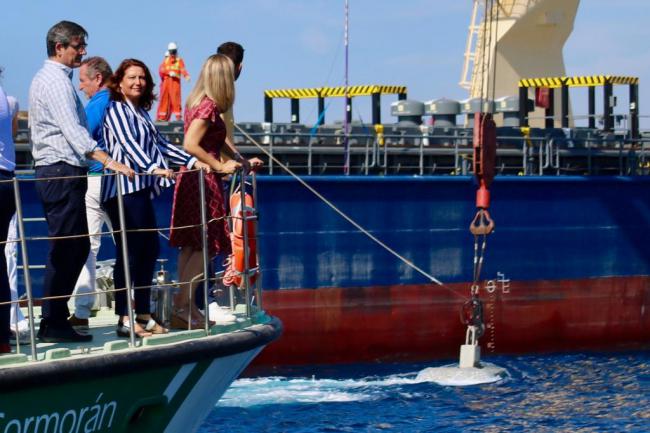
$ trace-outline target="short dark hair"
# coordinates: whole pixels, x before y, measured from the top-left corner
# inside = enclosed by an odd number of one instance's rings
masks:
[[[95,56],[84,59],[81,63],[81,65],[87,65],[87,74],[88,78],[93,78],[94,75],[98,73],[102,76],[102,84],[104,85],[109,82],[110,79],[113,74],[113,72],[110,66],[107,61],[103,57]]]
[[[142,96],[139,101],[139,107],[149,111],[157,96],[153,93],[154,85],[151,73],[146,65],[142,61],[135,59],[126,59],[122,61],[113,75],[107,87],[109,88],[112,100],[124,102],[124,96],[120,91],[119,85],[125,75],[126,70],[130,67],[135,66],[143,68],[145,74],[146,84]]]
[[[67,47],[73,38],[87,38],[89,33],[81,26],[73,22],[67,21],[61,21],[50,28],[47,34],[46,41],[47,53],[48,57],[53,57],[56,53],[55,48],[57,43],[60,43]]]
[[[244,55],[244,48],[239,44],[235,42],[226,42],[218,46],[217,53],[225,55],[231,59],[236,67],[237,67],[242,63]]]

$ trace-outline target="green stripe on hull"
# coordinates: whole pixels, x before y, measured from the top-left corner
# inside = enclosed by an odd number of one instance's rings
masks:
[[[109,379],[79,381],[24,391],[11,392],[0,395],[0,433],[75,433],[114,432],[161,433],[169,422],[186,396],[213,361],[207,360],[196,364],[185,378],[169,403],[164,393],[183,367],[154,368],[136,373],[119,375],[119,371]],[[38,402],[37,408],[33,402]]]

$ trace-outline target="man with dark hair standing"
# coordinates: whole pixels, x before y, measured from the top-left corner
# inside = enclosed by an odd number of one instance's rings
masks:
[[[221,114],[221,116],[226,126],[226,130],[227,134],[225,151],[234,160],[241,163],[246,171],[250,170],[251,166],[256,167],[260,166],[264,163],[258,158],[252,158],[250,161],[242,157],[234,145],[234,125],[235,125],[232,106],[229,110]],[[244,49],[239,43],[233,42],[225,42],[220,45],[217,50],[217,54],[222,54],[228,57],[233,61],[235,69],[235,80],[239,78],[243,65]]]
[[[235,68],[235,80],[237,80],[241,72],[243,64],[242,65],[244,54],[244,48],[239,44],[235,42],[226,42],[218,46],[217,53],[225,55],[233,61]],[[221,115],[226,125],[227,135],[227,142],[232,151],[232,144],[234,144],[233,136],[234,128],[234,117],[233,117],[232,108]]]
[[[76,296],[74,300],[75,310],[69,321],[72,326],[79,331],[87,331],[89,318],[96,299],[96,259],[101,243],[101,234],[104,223],[111,229],[110,219],[101,206],[101,175],[103,171],[102,163],[94,161],[89,165],[88,174],[88,187],[85,197],[87,219],[90,236],[90,250],[85,264],[77,281],[74,292]],[[106,151],[102,131],[106,109],[110,102],[110,94],[107,85],[113,73],[112,69],[106,60],[101,57],[91,57],[83,60],[79,69],[79,88],[89,100],[85,110],[90,135],[97,143],[99,149]]]
[[[48,227],[48,236],[58,238],[50,241],[44,280],[44,296],[58,298],[44,301],[42,305],[42,319],[38,334],[39,339],[44,342],[83,342],[92,340],[92,336],[77,333],[68,322],[69,312],[67,302],[87,257],[90,245],[88,237],[68,237],[88,234],[85,204],[85,196],[87,189],[86,158],[100,161],[104,167],[131,177],[135,174],[131,169],[113,160],[103,151],[97,148],[97,144],[88,133],[85,112],[71,81],[73,70],[81,65],[82,56],[86,54],[86,30],[78,24],[67,21],[61,21],[48,30],[46,41],[48,59],[34,77],[29,90],[29,111],[30,133],[36,177],[36,190],[43,204]]]

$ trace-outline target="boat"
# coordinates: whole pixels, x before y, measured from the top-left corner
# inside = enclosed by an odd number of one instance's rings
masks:
[[[202,331],[182,331],[156,337],[149,337],[140,345],[132,348],[127,341],[114,339],[115,324],[111,313],[110,318],[100,316],[91,319],[91,331],[96,344],[38,344],[37,360],[25,353],[0,356],[0,428],[4,431],[26,431],[151,432],[195,432],[225,391],[257,354],[269,343],[278,337],[281,330],[281,322],[268,316],[258,316],[209,335]]]
[[[601,75],[575,78],[555,69],[546,75],[509,75],[507,97],[495,98],[498,85],[467,101],[432,100],[422,104],[407,99],[407,86],[375,85],[268,90],[265,94],[265,122],[239,122],[235,139],[243,154],[263,157],[269,162],[257,178],[258,196],[261,301],[264,309],[284,323],[283,337],[260,354],[247,371],[252,374],[290,367],[360,362],[428,361],[456,357],[467,332],[463,308],[472,296],[472,287],[478,283],[485,329],[480,345],[487,354],[515,354],[581,350],[624,350],[648,348],[650,340],[650,233],[648,142],[650,134],[639,129],[637,104],[633,100],[622,124],[611,103],[615,87],[629,88],[631,98],[638,97],[638,77]],[[496,159],[490,211],[497,228],[487,239],[480,278],[476,280],[477,243],[468,226],[476,212],[476,181],[472,175],[474,129],[469,121],[487,104],[498,119]],[[299,124],[299,99],[306,98],[346,97],[353,98],[372,97],[373,123],[326,123],[323,115],[315,126]],[[496,10],[509,3],[504,19],[537,22],[546,29],[556,27],[561,37],[552,40],[560,52],[579,2],[539,1],[498,3]],[[579,126],[566,96],[575,86],[589,89],[589,113],[584,119],[587,126]],[[292,123],[273,122],[272,100],[279,97],[292,99]],[[384,96],[399,95],[391,107],[398,122],[382,122],[376,108]],[[159,125],[171,141],[182,143],[182,125],[173,122]],[[161,195],[157,221],[169,220],[170,191]],[[504,37],[532,37],[519,26],[500,27]],[[603,90],[603,109],[595,110],[595,90]],[[491,61],[473,52],[474,63],[490,68]],[[162,253],[174,267],[174,253],[163,243]],[[102,254],[111,257],[111,242],[104,242]],[[286,168],[317,192],[306,189]],[[39,216],[36,200],[29,216]],[[539,95],[538,108],[527,101]]]
[[[233,302],[226,313],[216,306],[214,327],[206,320],[205,329],[179,330],[137,339],[131,326],[129,340],[115,337],[115,316],[110,308],[99,309],[95,316],[90,318],[88,331],[93,337],[91,342],[69,343],[46,343],[36,341],[38,309],[44,298],[31,292],[31,268],[29,264],[28,243],[39,241],[43,244],[48,238],[25,234],[23,211],[21,189],[28,183],[33,189],[34,179],[20,176],[14,180],[17,214],[26,290],[25,310],[29,323],[29,340],[22,342],[18,335],[15,351],[0,356],[0,431],[47,432],[77,431],[96,432],[195,432],[224,392],[264,347],[279,337],[282,331],[282,322],[263,311],[249,289],[244,293],[239,304]],[[156,294],[154,311],[159,322],[169,326],[173,288],[177,285],[169,282],[165,269],[158,272],[152,291]],[[128,300],[135,289],[127,276]],[[116,289],[111,286],[103,295],[112,295]],[[126,242],[126,232],[115,232]],[[205,290],[210,280],[202,277],[201,277]],[[124,212],[119,190],[120,212]],[[206,243],[207,230],[202,231]],[[244,268],[243,274],[248,276],[248,269]],[[203,260],[207,267],[207,255]],[[203,224],[207,224],[204,213]]]

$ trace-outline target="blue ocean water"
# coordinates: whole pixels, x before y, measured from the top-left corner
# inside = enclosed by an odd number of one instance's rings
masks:
[[[624,432],[650,432],[650,353],[614,354],[582,354],[510,357],[486,357],[486,361],[508,369],[509,377],[497,383],[464,387],[450,387],[415,380],[417,373],[427,367],[445,365],[449,363],[385,365],[358,365],[312,371],[292,372],[299,375],[238,379],[211,413],[199,431],[203,433],[214,432],[301,432],[305,433],[328,432]]]

